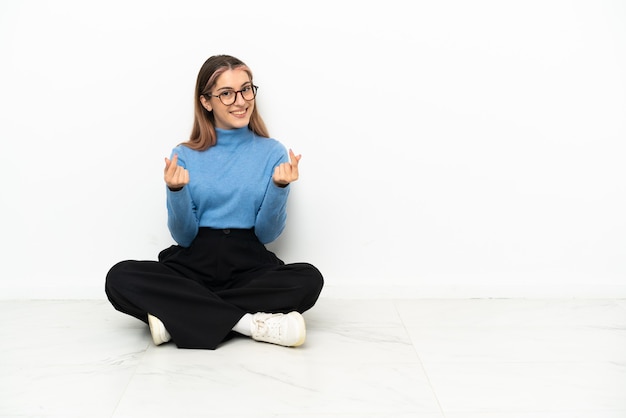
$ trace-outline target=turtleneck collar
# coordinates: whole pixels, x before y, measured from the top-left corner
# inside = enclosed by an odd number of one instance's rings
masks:
[[[217,140],[217,146],[235,146],[242,143],[242,142],[251,140],[254,136],[254,134],[247,126],[242,128],[232,129],[224,129],[216,128]]]

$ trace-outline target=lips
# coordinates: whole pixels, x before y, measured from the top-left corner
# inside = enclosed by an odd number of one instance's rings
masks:
[[[241,109],[243,110],[239,110],[230,112],[233,116],[238,117],[244,117],[247,113],[247,109]]]

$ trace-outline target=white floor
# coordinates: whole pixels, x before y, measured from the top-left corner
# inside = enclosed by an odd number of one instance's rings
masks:
[[[301,347],[292,349],[237,338],[212,351],[176,349],[173,344],[153,347],[146,325],[113,310],[106,301],[0,301],[0,417],[186,417],[326,417],[525,418],[626,417],[626,300],[343,300],[322,298],[305,316],[308,327],[308,341]]]

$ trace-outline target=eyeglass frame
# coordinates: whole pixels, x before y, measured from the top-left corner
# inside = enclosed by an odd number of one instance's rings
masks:
[[[255,85],[249,85],[240,90],[228,90],[226,91],[230,92],[234,93],[234,98],[233,102],[228,104],[224,103],[221,97],[221,94],[217,95],[213,95],[208,93],[203,94],[203,96],[208,97],[215,97],[219,99],[222,104],[226,106],[230,106],[234,104],[237,100],[237,94],[241,94],[242,99],[245,101],[249,102],[255,99],[259,87]],[[253,95],[252,99],[246,99],[243,95],[243,91],[251,86],[253,93]]]

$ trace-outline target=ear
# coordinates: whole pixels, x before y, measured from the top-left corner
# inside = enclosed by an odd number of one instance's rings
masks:
[[[201,96],[200,97],[200,101],[202,105],[206,110],[210,112],[212,111],[212,107],[209,101],[203,95]]]

